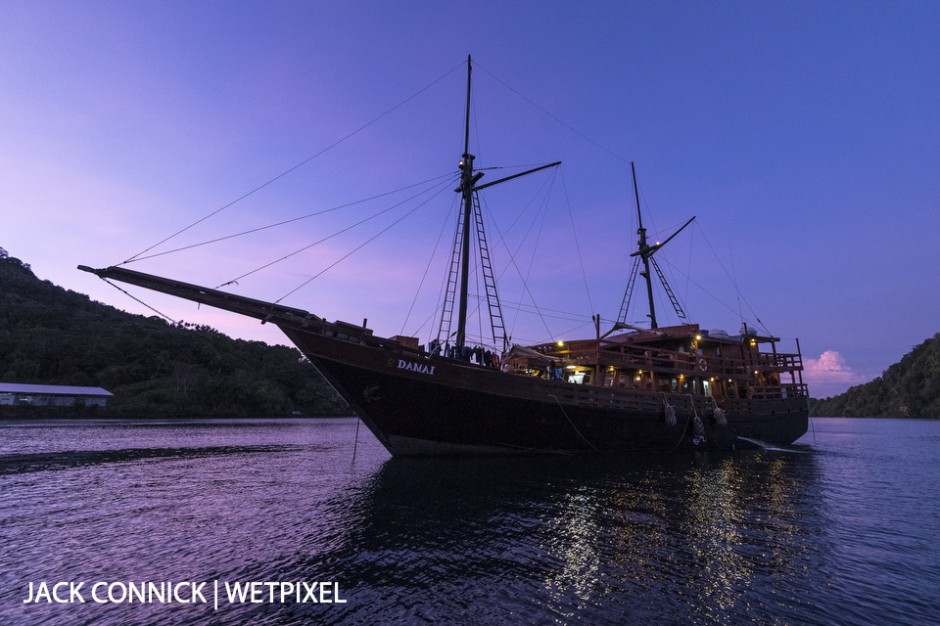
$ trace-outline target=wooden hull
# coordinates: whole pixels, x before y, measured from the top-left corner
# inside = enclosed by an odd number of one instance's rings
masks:
[[[394,456],[436,455],[551,454],[589,454],[670,453],[699,449],[731,449],[744,443],[740,438],[778,445],[791,443],[805,433],[809,422],[806,397],[732,401],[720,409],[710,397],[597,387],[509,374],[495,369],[391,347],[339,339],[312,329],[282,325],[282,330],[360,414],[364,423]]]
[[[758,443],[788,445],[806,433],[808,425],[807,395],[802,381],[782,384],[779,376],[803,369],[798,355],[760,354],[753,335],[747,345],[724,339],[725,349],[741,344],[739,361],[719,356],[717,347],[709,360],[690,361],[682,346],[697,334],[697,325],[656,332],[657,340],[637,347],[613,344],[604,355],[626,371],[638,373],[652,367],[681,378],[684,371],[690,378],[716,364],[711,371],[741,384],[719,404],[711,396],[615,386],[584,385],[507,372],[454,359],[433,356],[396,338],[374,337],[371,330],[339,321],[330,323],[306,311],[117,267],[97,269],[80,266],[85,271],[276,324],[349,402],[392,455],[567,454],[661,454],[700,449],[723,450]],[[569,342],[568,358],[599,353],[596,345]],[[557,356],[524,349],[541,360],[553,362]],[[753,388],[748,383],[751,371],[764,382]],[[749,399],[739,398],[742,388]]]

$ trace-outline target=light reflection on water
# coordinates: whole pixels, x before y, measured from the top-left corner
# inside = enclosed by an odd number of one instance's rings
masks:
[[[684,623],[878,623],[887,612],[900,622],[929,623],[939,616],[935,509],[940,502],[940,482],[933,468],[940,459],[940,424],[816,421],[817,440],[795,446],[799,454],[775,451],[645,460],[560,458],[460,460],[392,460],[364,430],[355,445],[355,419],[161,422],[0,423],[0,623],[30,624],[217,623],[271,624],[332,623]],[[23,605],[27,582],[41,580],[339,581],[346,605],[232,605],[219,608],[183,605]],[[916,501],[902,488],[910,477],[918,480]]]

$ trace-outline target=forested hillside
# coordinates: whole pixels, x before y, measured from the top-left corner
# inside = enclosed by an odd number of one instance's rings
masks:
[[[297,349],[254,341],[234,340],[206,326],[183,328],[160,319],[128,314],[37,278],[27,264],[9,255],[0,247],[0,382],[100,386],[115,394],[102,414],[144,417],[202,416],[249,416],[349,414],[349,410]]]
[[[933,337],[917,346],[897,363],[888,368],[881,377],[865,384],[853,387],[839,396],[810,402],[810,414],[816,416],[892,417],[913,418],[940,418],[940,332]]]

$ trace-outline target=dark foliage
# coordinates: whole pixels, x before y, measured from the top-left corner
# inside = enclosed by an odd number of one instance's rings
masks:
[[[882,376],[868,383],[853,387],[841,395],[821,400],[811,400],[810,415],[824,416],[887,417],[910,418],[940,418],[940,332],[913,349],[898,362],[887,369]]]
[[[349,409],[296,348],[230,338],[206,326],[179,327],[159,318],[128,314],[37,278],[28,264],[11,257],[0,247],[0,380],[7,382],[93,386],[101,386],[115,394],[102,414],[140,417],[221,416],[330,415],[349,414]]]

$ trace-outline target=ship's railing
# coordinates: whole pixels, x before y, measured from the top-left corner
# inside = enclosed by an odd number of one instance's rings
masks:
[[[800,354],[786,354],[758,353],[757,364],[761,369],[775,371],[794,371],[802,368],[802,360]]]
[[[808,388],[806,384],[798,383],[784,383],[779,385],[753,385],[748,387],[748,397],[751,399],[767,399],[797,397],[808,397]]]
[[[671,404],[679,406],[683,411],[690,411],[693,405],[697,412],[704,415],[715,407],[710,397],[700,395],[639,391],[633,392],[589,385],[582,385],[559,382],[555,390],[550,395],[555,401],[565,404],[575,404],[615,410],[628,411],[637,414],[657,415],[662,411],[665,398]]]
[[[611,366],[621,369],[643,370],[673,374],[723,376],[741,378],[749,375],[755,370],[765,373],[770,372],[794,372],[802,369],[802,360],[798,354],[781,354],[765,353],[749,354],[745,357],[705,355],[694,352],[682,352],[657,349],[648,349],[629,346],[620,346],[616,351],[606,347],[600,353],[600,361],[603,366]],[[572,349],[569,354],[569,358],[579,364],[586,365],[594,364],[598,359],[598,352],[590,346],[579,349]]]
[[[771,355],[760,364],[740,359],[732,359],[712,356],[706,363],[708,367],[703,370],[699,362],[701,355],[677,352],[636,350],[627,348],[619,352],[602,352],[601,364],[603,368],[611,367],[627,369],[651,371],[659,375],[655,388],[656,392],[675,393],[675,389],[670,387],[669,378],[684,374],[688,377],[709,377],[734,378],[738,383],[738,391],[733,395],[754,400],[799,397],[808,397],[807,386],[801,382],[782,380],[778,373],[801,363],[797,355]],[[605,404],[615,407],[626,401],[622,393],[605,392],[609,387],[593,385],[564,384],[558,397],[573,401]],[[570,351],[564,362],[570,364],[574,362],[587,367],[595,365],[597,360],[595,350],[582,349]],[[655,389],[648,380],[639,385],[634,385],[644,399],[648,396],[641,390]],[[520,362],[514,371],[521,374],[529,371]],[[694,397],[705,397],[703,388],[693,392]],[[622,390],[623,384],[616,386]]]

